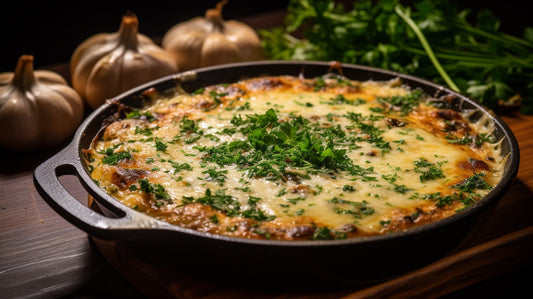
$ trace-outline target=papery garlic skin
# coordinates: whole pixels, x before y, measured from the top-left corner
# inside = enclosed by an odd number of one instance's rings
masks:
[[[22,55],[19,59],[14,73],[6,72],[0,74],[0,147],[14,151],[29,151],[56,146],[67,140],[77,128],[84,116],[84,103],[80,96],[67,82],[62,76],[54,72],[46,70],[34,70],[34,59],[32,55]]]
[[[162,42],[163,48],[173,55],[176,63],[180,70],[188,70],[200,67],[236,62],[262,60],[265,58],[260,39],[255,30],[245,23],[233,20],[225,21],[222,17],[222,7],[228,2],[225,0],[218,3],[215,9],[211,9],[206,11],[205,17],[197,17],[175,25],[168,30],[163,37]]]
[[[75,49],[70,62],[70,69],[73,87],[88,104],[91,108],[96,108],[104,103],[108,99],[139,85],[164,76],[176,73],[178,69],[172,56],[148,37],[138,32],[139,22],[135,15],[129,14],[123,16],[119,30],[114,33],[100,33],[92,36],[85,40]]]

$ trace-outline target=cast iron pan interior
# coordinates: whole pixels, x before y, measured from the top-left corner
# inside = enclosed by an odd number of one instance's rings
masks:
[[[354,80],[388,80],[399,77],[409,86],[422,89],[430,95],[455,97],[455,105],[458,110],[467,109],[480,110],[471,116],[476,120],[483,114],[489,114],[496,125],[495,135],[502,140],[502,150],[505,155],[509,155],[503,180],[488,196],[464,211],[441,221],[388,235],[356,239],[321,241],[281,241],[240,239],[203,233],[160,222],[124,206],[101,190],[92,180],[85,168],[83,149],[87,149],[107,118],[117,111],[117,102],[139,108],[145,99],[142,93],[151,87],[163,91],[174,88],[178,82],[186,91],[191,92],[201,87],[221,83],[230,83],[243,78],[264,75],[301,75],[310,78],[338,71],[325,62],[271,61],[262,61],[209,67],[165,77],[140,86],[118,96],[94,111],[79,127],[70,145],[37,168],[34,174],[35,184],[41,195],[59,214],[84,231],[97,238],[121,241],[158,256],[170,255],[169,263],[182,269],[228,282],[245,282],[252,286],[313,290],[334,288],[369,282],[394,276],[426,264],[452,251],[483,218],[503,195],[516,175],[519,161],[519,149],[514,135],[503,121],[481,105],[446,88],[421,79],[384,70],[354,65],[342,65],[342,75]],[[104,216],[95,213],[79,203],[75,203],[57,185],[57,176],[73,174],[78,176],[82,184],[93,197],[104,212]],[[212,275],[207,268],[228,270],[223,275]]]

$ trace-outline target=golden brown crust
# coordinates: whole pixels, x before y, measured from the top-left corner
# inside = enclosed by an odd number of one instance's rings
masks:
[[[440,109],[422,103],[406,113],[402,107],[383,103],[378,100],[389,95],[400,96],[410,92],[396,82],[358,82],[340,78],[305,79],[287,76],[267,76],[211,86],[191,95],[179,95],[168,103],[146,108],[154,118],[119,119],[106,127],[100,140],[85,152],[94,159],[92,176],[111,194],[127,205],[158,219],[190,229],[233,237],[280,240],[297,240],[350,238],[389,233],[436,221],[453,214],[482,195],[458,192],[458,186],[476,175],[482,175],[484,180],[497,183],[499,173],[496,147],[474,144],[453,144],[448,142],[477,136],[479,130],[458,112],[450,109]],[[277,113],[275,123],[245,131],[239,124],[268,110]],[[313,161],[328,161],[337,155],[350,162],[325,163],[316,168],[308,161],[298,166],[298,150],[318,151],[321,155]],[[260,165],[267,173],[250,173],[254,154],[252,146],[267,150],[278,147],[262,160],[269,163]],[[246,143],[245,147],[224,157],[233,163],[212,162],[225,148],[208,151],[208,146]],[[305,123],[307,137],[289,152],[283,152],[283,147],[297,136],[296,120]],[[450,157],[438,150],[424,150],[435,146],[437,141],[448,151],[453,149]],[[247,134],[256,134],[258,139],[246,144]],[[278,153],[284,153],[275,163],[266,161]],[[274,145],[263,145],[277,138],[285,140]],[[148,95],[157,103],[157,92],[151,90]],[[277,130],[265,140],[260,135]],[[239,157],[250,161],[239,164]],[[112,159],[113,164],[104,162],[104,158]],[[322,210],[328,211],[327,217],[322,215]],[[123,152],[129,153],[117,158]]]

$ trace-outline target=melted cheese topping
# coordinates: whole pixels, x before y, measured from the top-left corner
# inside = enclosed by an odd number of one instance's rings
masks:
[[[168,97],[152,90],[153,103],[109,124],[102,135],[87,152],[92,177],[105,190],[125,205],[167,222],[201,231],[246,238],[264,238],[288,240],[344,238],[387,233],[438,220],[453,214],[483,197],[501,179],[504,160],[492,135],[490,125],[468,122],[464,116],[450,109],[439,109],[427,103],[447,104],[445,99],[433,99],[394,80],[385,82],[357,82],[338,76],[329,76],[307,79],[286,76],[254,78],[230,84],[210,86],[191,94],[177,91]]]

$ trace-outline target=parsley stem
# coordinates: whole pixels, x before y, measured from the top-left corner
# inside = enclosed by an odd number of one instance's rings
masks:
[[[472,26],[468,24],[464,24],[456,24],[455,26],[460,29],[468,32],[482,36],[488,39],[491,39],[500,43],[510,48],[515,48],[521,51],[530,51],[531,48],[533,48],[533,44],[527,41],[510,35],[504,34],[493,34],[479,29]]]
[[[511,67],[516,66],[520,67],[533,68],[533,64],[528,61],[511,56],[501,57],[495,56],[481,55],[460,51],[448,49],[442,49],[444,50],[435,52],[435,56],[441,59],[456,61],[458,64],[467,65],[474,67],[493,67],[500,66]],[[401,45],[401,49],[417,54],[422,55],[426,53],[422,49]]]
[[[290,34],[287,33],[283,35],[284,38],[289,42],[290,42],[291,45],[294,45],[300,42],[300,40]]]
[[[425,50],[427,55],[443,79],[448,85],[451,89],[457,92],[460,92],[460,90],[455,84],[446,72],[439,62],[437,58],[431,48],[424,35],[416,24],[400,6],[401,5],[395,5],[395,11],[407,24],[414,32],[421,44]]]

